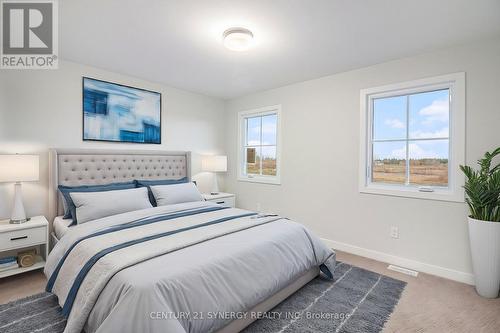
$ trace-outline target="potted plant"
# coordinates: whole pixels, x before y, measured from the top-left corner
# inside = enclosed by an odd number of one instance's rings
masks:
[[[472,257],[473,268],[475,277],[475,286],[479,295],[489,298],[494,298],[498,297],[500,286],[500,162],[492,168],[492,160],[498,155],[500,155],[500,147],[492,152],[486,152],[483,158],[478,161],[480,169],[476,171],[469,166],[460,166],[466,177],[466,181],[464,187],[466,195],[466,202],[469,206],[470,212],[468,219],[469,235]]]

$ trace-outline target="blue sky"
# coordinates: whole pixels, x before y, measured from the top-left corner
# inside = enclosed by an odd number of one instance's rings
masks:
[[[409,95],[409,121],[406,110],[407,97],[403,96],[375,99],[373,103],[374,117],[374,140],[399,139],[405,139],[407,131],[406,124],[409,123],[409,134],[410,140],[424,138],[429,139],[448,138],[449,134],[449,89]],[[409,146],[410,158],[416,159],[427,158],[448,158],[448,140],[429,140],[427,141],[410,141]],[[374,158],[405,158],[406,152],[406,146],[405,141],[399,142],[374,142]]]
[[[276,115],[268,115],[268,116],[248,118],[247,123],[248,127],[247,136],[247,145],[251,146],[268,145],[276,145],[276,139],[277,117]],[[261,152],[259,147],[257,150],[257,155],[261,155],[261,154],[265,157],[276,157],[276,147],[263,147]],[[262,144],[261,141],[261,133],[262,135]]]

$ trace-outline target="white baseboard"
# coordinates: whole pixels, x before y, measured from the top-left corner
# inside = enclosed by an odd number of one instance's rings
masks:
[[[416,261],[400,257],[385,253],[364,248],[323,238],[321,240],[330,247],[342,251],[391,264],[400,266],[421,272],[468,284],[470,285],[474,285],[474,279],[473,274],[459,271],[443,267]]]

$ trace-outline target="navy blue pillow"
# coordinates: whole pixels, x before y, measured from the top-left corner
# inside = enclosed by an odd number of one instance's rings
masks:
[[[150,186],[164,185],[168,185],[186,183],[188,182],[188,177],[183,177],[185,178],[178,179],[174,179],[152,180],[135,180],[136,187],[138,188],[143,187],[147,187],[148,189],[148,193],[149,199],[152,205],[155,207],[157,206],[157,203],[152,192],[150,188]]]
[[[135,188],[136,186],[134,181],[129,181],[131,182],[114,183],[103,185],[66,186],[60,185],[58,187],[66,202],[66,209],[64,219],[72,218],[73,221],[71,225],[73,225],[77,223],[76,214],[76,207],[69,193],[76,192],[99,192],[116,190],[131,189]]]

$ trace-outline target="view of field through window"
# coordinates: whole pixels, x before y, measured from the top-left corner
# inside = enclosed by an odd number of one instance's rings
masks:
[[[439,186],[444,187],[448,186],[449,132],[449,89],[421,93],[374,99],[373,106],[372,167],[371,180],[375,183],[383,183],[407,185]]]
[[[277,114],[271,114],[262,116],[250,117],[245,119],[246,136],[245,140],[245,157],[246,161],[245,166],[245,170],[246,174],[254,175],[275,176],[277,173],[276,162],[277,126]]]

